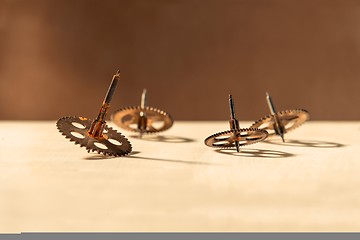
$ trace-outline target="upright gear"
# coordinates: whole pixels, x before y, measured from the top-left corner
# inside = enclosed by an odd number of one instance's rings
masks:
[[[230,130],[214,134],[206,138],[204,142],[207,146],[211,147],[220,148],[231,148],[236,147],[237,152],[240,152],[240,146],[250,145],[261,141],[265,139],[268,135],[267,131],[255,128],[240,129],[238,120],[236,119],[235,114],[234,106],[232,97],[233,96],[229,95],[229,102],[231,115],[230,116],[231,118],[229,122],[230,124]]]
[[[271,114],[260,119],[254,122],[250,127],[262,129],[268,131],[270,137],[277,135],[281,137],[283,142],[285,142],[284,135],[290,131],[295,129],[300,126],[306,121],[310,118],[308,111],[301,109],[287,110],[276,112],[275,107],[269,94],[266,92],[267,101]]]
[[[111,100],[116,88],[117,83],[120,77],[119,70],[113,78],[97,118],[94,120],[82,117],[64,117],[59,119],[56,124],[58,129],[64,136],[82,147],[84,147],[89,151],[96,152],[111,156],[123,156],[129,154],[132,149],[130,142],[121,134],[106,125],[105,117],[110,105]]]
[[[141,138],[143,134],[149,134],[164,131],[170,128],[173,124],[173,120],[171,116],[166,112],[162,110],[152,107],[146,106],[146,95],[147,91],[144,89],[141,100],[141,106],[127,107],[118,110],[113,113],[111,118],[114,123],[118,126],[126,130],[139,133]]]

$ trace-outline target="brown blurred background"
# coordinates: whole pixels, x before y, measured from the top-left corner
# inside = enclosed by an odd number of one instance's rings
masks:
[[[111,112],[120,107],[139,104],[142,88],[148,88],[148,104],[171,112],[176,120],[225,120],[229,117],[228,94],[233,93],[239,120],[254,120],[268,113],[264,92],[270,91],[278,110],[289,108],[304,108],[310,111],[313,120],[360,120],[360,112],[357,105],[360,101],[360,1],[344,0],[145,0],[109,0],[101,1],[79,0],[0,0],[0,119],[55,119],[68,115],[96,116],[111,79],[117,69],[121,69],[121,80],[112,104]]]

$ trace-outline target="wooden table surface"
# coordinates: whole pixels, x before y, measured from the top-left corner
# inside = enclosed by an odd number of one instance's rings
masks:
[[[282,231],[360,231],[360,122],[310,122],[286,135],[287,142],[283,144],[278,138],[246,147],[239,153],[232,151],[217,151],[204,145],[203,141],[208,135],[228,129],[228,122],[176,122],[173,128],[158,137],[152,136],[142,140],[132,137],[131,133],[121,131],[133,144],[133,153],[128,157],[104,158],[94,153],[90,154],[58,133],[54,121],[36,122],[14,121],[1,121],[0,126],[0,232],[63,231],[71,232],[96,231]],[[251,122],[242,122],[241,127],[249,126]]]

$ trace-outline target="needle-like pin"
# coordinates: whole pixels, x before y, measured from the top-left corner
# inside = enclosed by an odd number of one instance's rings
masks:
[[[139,133],[139,137],[142,138],[143,133],[146,131],[147,123],[147,119],[144,111],[140,111],[140,116],[138,124]],[[141,97],[141,101],[140,105],[141,109],[145,109],[147,101],[147,90],[145,89],[144,88]]]
[[[232,96],[233,95],[229,94],[229,98],[230,114],[230,122],[229,120],[231,130],[238,130],[240,129],[238,121],[236,118],[235,113],[234,105],[233,101]],[[235,141],[235,144],[237,152],[240,152],[239,143],[238,141]]]
[[[110,103],[115,92],[117,84],[120,78],[120,71],[118,70],[113,76],[112,81],[109,87],[106,95],[103,102],[98,115],[96,119],[93,122],[88,132],[89,135],[96,138],[101,138],[102,136],[103,131],[106,124],[105,119],[107,112],[110,106]]]
[[[104,104],[110,104],[111,101],[113,96],[116,89],[117,84],[119,79],[120,79],[120,71],[118,70],[115,75],[114,75],[111,83],[109,87],[108,91],[104,100]]]
[[[144,109],[146,105],[146,102],[147,98],[146,100],[147,95],[146,97],[147,91],[146,89],[143,89],[143,92],[141,98],[141,108]]]
[[[271,97],[267,91],[266,94],[266,98],[268,106],[270,110],[271,115],[273,115],[275,128],[277,133],[279,134],[283,142],[285,142],[284,135],[284,129],[282,125],[281,125],[277,116],[276,113],[275,107],[271,98]]]

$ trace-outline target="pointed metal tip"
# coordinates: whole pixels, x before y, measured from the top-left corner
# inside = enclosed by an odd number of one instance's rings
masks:
[[[147,96],[147,89],[144,88],[141,96],[141,105],[140,103],[141,108],[145,108],[147,100],[146,98],[147,98],[146,94]]]
[[[229,94],[229,101],[230,113],[230,117],[231,119],[235,119],[236,118],[235,115],[234,103],[233,102],[232,96],[233,95]]]
[[[239,143],[237,142],[234,144],[236,145],[236,149],[238,153],[240,152]]]
[[[230,105],[233,105],[233,99],[231,94],[229,94],[229,101]]]
[[[266,92],[266,96],[269,97],[270,96],[268,92]]]
[[[280,134],[280,136],[282,140],[283,143],[285,143],[284,135],[282,134]]]

